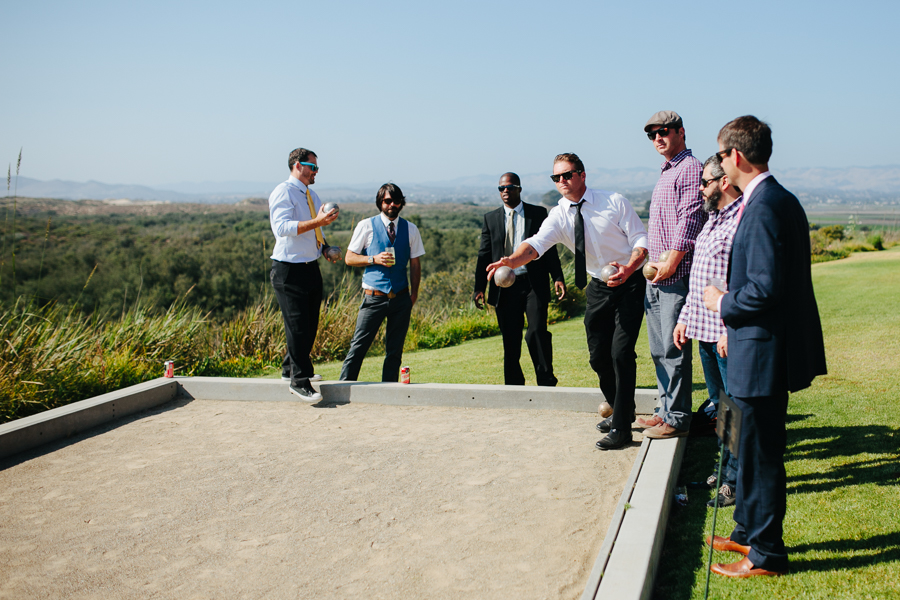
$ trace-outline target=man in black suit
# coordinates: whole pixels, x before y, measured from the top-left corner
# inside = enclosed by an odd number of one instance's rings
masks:
[[[554,247],[541,258],[515,270],[517,280],[510,288],[500,289],[491,279],[487,302],[496,308],[497,320],[503,337],[504,355],[504,381],[506,385],[524,385],[525,379],[520,364],[522,333],[525,316],[528,323],[525,339],[535,370],[537,384],[541,386],[555,386],[558,382],[553,372],[551,334],[547,328],[548,307],[550,299],[550,290],[547,284],[548,275],[552,276],[556,293],[561,300],[565,294],[565,284],[557,251]],[[498,187],[504,206],[485,215],[476,269],[474,301],[477,308],[483,309],[484,295],[488,285],[486,266],[510,254],[523,240],[536,234],[548,213],[544,207],[527,204],[521,201],[521,185],[518,175],[510,172],[501,177]]]
[[[722,167],[731,182],[744,190],[730,261],[727,294],[709,285],[704,290],[704,305],[720,313],[727,329],[728,388],[742,414],[734,530],[728,538],[717,537],[707,541],[716,549],[740,552],[746,556],[738,563],[713,565],[712,572],[731,577],[781,574],[788,570],[788,558],[783,539],[783,522],[786,510],[786,473],[784,463],[786,444],[786,413],[789,393],[808,388],[815,376],[826,373],[823,337],[811,278],[808,218],[796,197],[776,182],[767,169],[773,143],[769,126],[752,116],[742,116],[725,125],[717,136]]]

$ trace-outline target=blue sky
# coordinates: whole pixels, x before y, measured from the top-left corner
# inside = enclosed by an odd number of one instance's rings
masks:
[[[702,159],[715,150],[716,131],[733,116],[751,113],[771,123],[776,137],[772,168],[898,165],[892,133],[900,105],[900,44],[896,31],[900,1],[817,2],[791,1],[741,3],[593,2],[300,2],[54,2],[3,2],[0,53],[4,58],[0,99],[0,160],[13,165],[23,146],[23,177],[153,185],[187,181],[281,181],[287,177],[286,155],[297,145],[316,150],[322,170],[318,183],[431,182],[478,174],[549,171],[555,153],[576,151],[590,168],[653,167],[661,161],[641,130],[654,111],[673,108],[684,117],[689,146]]]

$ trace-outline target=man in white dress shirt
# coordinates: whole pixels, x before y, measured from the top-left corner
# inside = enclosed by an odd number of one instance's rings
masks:
[[[317,333],[320,307],[322,299],[322,280],[317,260],[327,245],[321,230],[322,226],[332,223],[338,217],[338,211],[323,212],[320,198],[309,187],[315,183],[318,167],[316,153],[303,148],[297,148],[290,153],[288,166],[291,172],[289,179],[278,185],[269,197],[270,223],[276,242],[273,250],[270,277],[284,320],[288,358],[290,362],[290,391],[304,400],[314,402],[323,398],[312,386],[309,380],[315,376],[310,355]],[[341,260],[339,255],[333,261]]]
[[[576,285],[586,288],[587,305],[584,320],[591,366],[598,375],[600,388],[605,398],[614,408],[613,414],[598,425],[598,429],[609,434],[597,442],[598,449],[608,450],[622,447],[632,442],[631,425],[634,419],[634,394],[636,378],[636,355],[634,349],[643,318],[643,304],[646,282],[639,270],[646,257],[648,242],[645,228],[629,202],[621,194],[586,188],[585,167],[576,154],[559,154],[554,161],[552,178],[563,197],[550,212],[537,234],[527,239],[509,256],[487,266],[490,278],[500,265],[516,268],[540,257],[557,243],[562,243],[576,254]],[[600,278],[600,270],[607,265],[615,266],[616,271],[605,284]]]
[[[402,352],[413,306],[416,302],[421,276],[420,258],[425,252],[419,231],[413,223],[398,216],[406,202],[400,187],[391,182],[380,187],[376,195],[376,203],[380,213],[373,217],[359,222],[349,244],[345,261],[350,267],[365,267],[362,284],[365,296],[358,317],[350,348],[342,366],[340,380],[356,381],[363,361],[383,322],[387,320],[385,335],[385,356],[382,372],[382,382],[397,382],[402,360]],[[410,277],[406,278],[408,264]]]

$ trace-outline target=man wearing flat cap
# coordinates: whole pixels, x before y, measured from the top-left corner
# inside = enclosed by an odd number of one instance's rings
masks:
[[[649,263],[658,270],[646,287],[645,304],[650,351],[656,370],[661,407],[656,415],[646,419],[637,419],[637,424],[645,428],[644,435],[655,440],[688,435],[691,420],[692,350],[690,339],[678,349],[673,340],[673,332],[687,295],[694,243],[706,220],[699,188],[703,166],[687,147],[682,118],[673,111],[660,111],[653,115],[644,126],[644,130],[656,149],[665,159],[661,166],[661,174],[652,194],[649,223]],[[667,250],[670,255],[663,261],[660,256]]]

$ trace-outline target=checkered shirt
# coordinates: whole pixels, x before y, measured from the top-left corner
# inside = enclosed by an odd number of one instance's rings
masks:
[[[694,242],[706,220],[706,214],[702,209],[702,200],[699,190],[702,167],[701,162],[693,156],[691,150],[687,149],[661,165],[661,175],[653,191],[650,208],[649,228],[650,249],[649,260],[656,263],[662,251],[673,250],[686,253],[671,277],[655,285],[670,285],[689,274],[691,266]]]
[[[729,259],[734,236],[738,223],[737,217],[743,199],[739,198],[720,211],[712,213],[696,240],[694,254],[694,259],[690,274],[688,295],[677,322],[686,325],[686,337],[705,342],[715,342],[727,332],[719,314],[708,310],[703,303],[703,290],[709,278],[717,278],[726,281]]]

